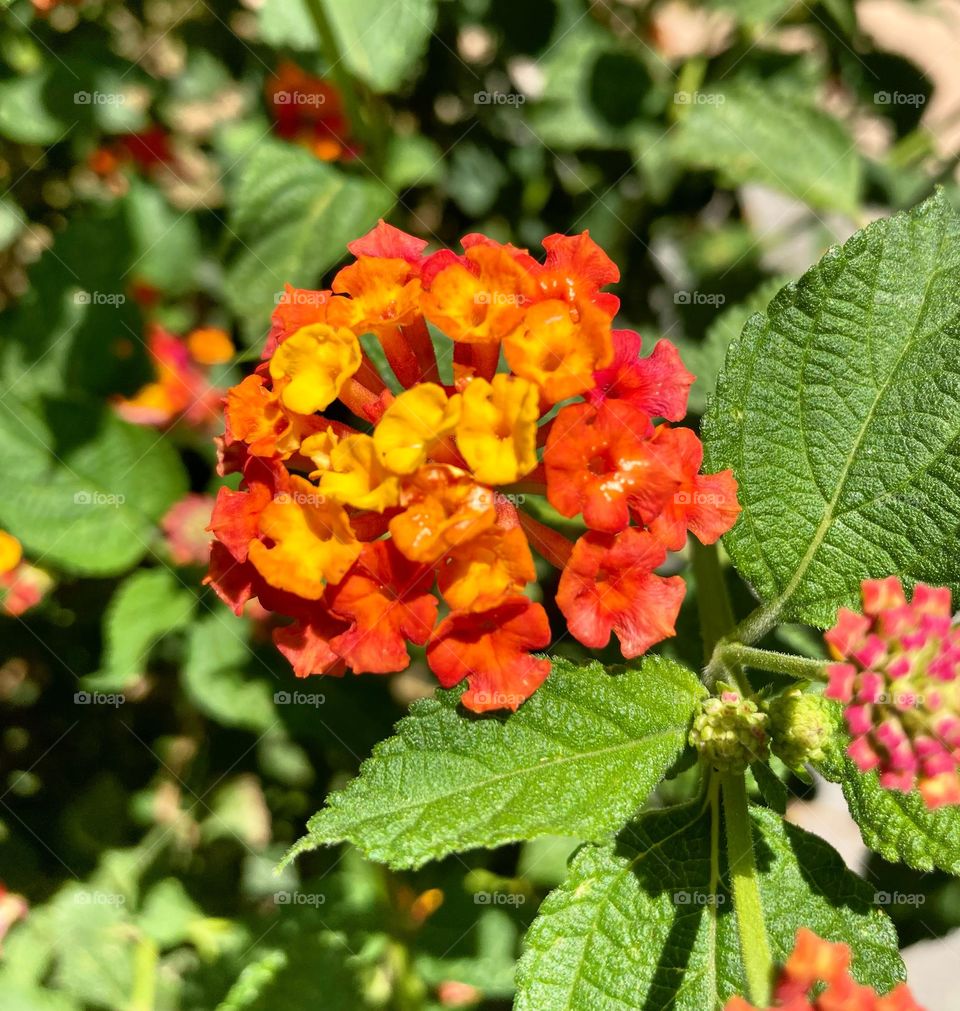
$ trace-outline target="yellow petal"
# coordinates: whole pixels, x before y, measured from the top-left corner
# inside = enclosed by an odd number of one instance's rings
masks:
[[[0,529],[0,575],[5,574],[15,569],[22,559],[22,548],[20,542],[10,534]]]
[[[304,327],[294,333],[278,347],[270,361],[270,375],[276,383],[281,384],[280,397],[286,408],[301,414],[310,414],[328,407],[337,397],[344,384],[359,368],[361,361],[361,349],[357,336],[345,327],[334,327],[324,323],[316,323]]]
[[[373,437],[380,460],[387,469],[396,474],[411,474],[425,461],[432,446],[454,431],[460,415],[460,395],[449,398],[441,385],[423,382],[400,394],[390,405],[376,426]]]
[[[320,489],[322,493],[335,501],[354,506],[359,509],[374,510],[378,512],[397,504],[399,497],[399,479],[384,468],[379,459],[372,437],[362,434],[348,435],[338,442],[330,453],[330,468],[321,474]]]
[[[536,449],[537,422],[539,417],[539,390],[535,384],[525,379],[500,373],[494,376],[491,383],[479,377],[468,383],[462,394],[461,418],[456,431],[457,446],[478,481],[488,484],[503,484],[512,483],[531,471],[537,464]]]

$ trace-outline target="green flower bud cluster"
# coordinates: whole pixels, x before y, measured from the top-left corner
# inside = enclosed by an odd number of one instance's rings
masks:
[[[770,719],[769,727],[772,751],[791,769],[799,769],[807,762],[821,760],[824,756],[824,747],[832,735],[835,725],[829,701],[820,695],[810,694],[794,688],[773,699],[767,707]]]
[[[766,759],[768,752],[766,729],[768,718],[752,700],[744,699],[735,691],[723,691],[721,695],[705,699],[700,713],[695,719],[689,737],[689,743],[696,748],[702,759],[716,769],[726,772],[743,772],[751,762]]]

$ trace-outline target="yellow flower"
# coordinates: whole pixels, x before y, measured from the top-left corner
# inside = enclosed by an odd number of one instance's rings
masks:
[[[399,479],[384,468],[377,454],[373,438],[364,434],[347,435],[330,450],[330,467],[320,475],[320,489],[322,493],[335,501],[351,505],[357,508],[381,512],[397,503],[399,498]]]
[[[325,471],[331,469],[331,454],[339,439],[332,427],[328,427],[325,431],[317,432],[305,439],[300,446],[300,453],[312,461],[317,469],[309,476],[316,478]]]
[[[344,384],[357,370],[361,363],[361,349],[358,339],[352,331],[344,327],[333,327],[323,322],[304,326],[279,345],[270,362],[270,375],[276,383],[281,384],[280,397],[286,408],[301,414],[310,414],[328,407],[337,397]]]
[[[440,385],[423,382],[402,393],[391,403],[377,425],[373,437],[380,460],[387,469],[396,474],[411,474],[425,461],[432,446],[453,432],[460,417],[461,400],[458,394],[450,398]]]
[[[10,572],[18,566],[22,558],[22,548],[20,542],[10,534],[0,529],[0,575]]]
[[[525,379],[501,373],[494,376],[491,383],[479,377],[469,382],[463,392],[461,416],[456,432],[457,446],[478,481],[488,484],[505,484],[513,482],[531,471],[537,464],[536,451],[537,422],[539,417],[539,389],[532,383]]]
[[[257,539],[250,543],[249,559],[267,582],[275,588],[288,591],[309,600],[317,600],[322,596],[326,582],[339,583],[361,552],[361,544],[355,536],[343,506],[328,500],[310,481],[291,475],[289,491],[279,495],[267,505],[260,517],[259,531],[273,542],[272,548]]]

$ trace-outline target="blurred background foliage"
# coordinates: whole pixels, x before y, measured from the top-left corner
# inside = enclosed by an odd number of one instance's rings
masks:
[[[331,787],[344,781],[430,682],[419,660],[404,675],[296,683],[269,641],[270,617],[254,610],[237,619],[201,586],[210,497],[222,481],[214,472],[218,396],[257,358],[283,284],[320,288],[352,240],[382,217],[441,246],[475,230],[537,249],[544,234],[589,230],[621,267],[622,324],[678,344],[696,375],[690,424],[703,412],[729,342],[778,289],[864,222],[921,200],[939,183],[954,192],[960,144],[960,15],[955,4],[881,2],[565,0],[148,0],[142,3],[0,0],[0,475],[0,526],[22,541],[26,561],[3,583],[0,761],[0,997],[6,1011],[101,1009],[509,1007],[519,938],[578,841],[552,838],[396,875],[347,851],[311,855],[277,877],[272,869]],[[878,876],[930,901],[891,909],[905,944],[950,932],[960,921],[957,881],[872,865]],[[694,571],[679,635],[663,651],[699,667]],[[230,335],[239,353],[206,357],[177,338],[212,328]],[[170,399],[172,369],[208,407],[198,412]],[[790,647],[816,656],[818,638],[808,629],[780,630]],[[731,593],[745,613],[751,596],[731,573]],[[571,640],[558,638],[554,651],[583,658]],[[683,795],[682,771],[660,793]],[[812,788],[788,782],[796,806]]]

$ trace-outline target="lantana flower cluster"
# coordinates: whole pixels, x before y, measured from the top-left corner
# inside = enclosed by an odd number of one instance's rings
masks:
[[[765,1011],[899,1011],[925,1011],[913,997],[906,984],[898,984],[888,995],[880,996],[871,987],[858,984],[850,974],[851,950],[846,944],[828,942],[804,926],[797,932],[794,949],[783,967],[774,990],[774,1004]],[[741,997],[735,997],[726,1004],[725,1011],[761,1011]]]
[[[917,786],[928,808],[960,803],[960,629],[954,621],[950,589],[917,584],[909,603],[898,577],[862,582],[863,614],[841,607],[836,625],[824,635],[837,662],[828,666],[829,684],[824,695],[845,703],[844,716],[853,739],[847,752],[862,771],[878,770],[881,786],[905,792]]]
[[[708,544],[732,527],[739,511],[733,474],[701,475],[702,447],[693,431],[668,424],[684,418],[691,376],[667,340],[642,359],[640,335],[612,327],[620,301],[602,289],[620,278],[616,266],[587,234],[547,237],[544,263],[521,249],[475,234],[462,238],[463,251],[424,252],[427,243],[383,223],[348,247],[356,259],[335,276],[331,291],[286,290],[276,308],[261,365],[226,395],[220,470],[243,475],[239,490],[220,489],[211,525],[215,538],[208,581],[237,612],[251,596],[294,621],[274,636],[297,674],[401,671],[409,665],[408,644],[425,645],[428,665],[446,688],[468,679],[462,702],[473,711],[516,707],[548,676],[550,661],[532,654],[552,639],[547,612],[524,592],[536,575],[531,547],[562,570],[556,601],[573,635],[588,647],[604,647],[615,632],[625,656],[633,658],[672,633],[685,588],[683,578],[656,574],[669,552],[684,547],[688,530]],[[563,518],[581,517],[586,531],[575,543],[526,511],[524,497],[543,495]],[[372,334],[402,389],[393,394],[360,341]],[[430,327],[436,328],[440,360],[452,357],[452,383],[443,381]]]

